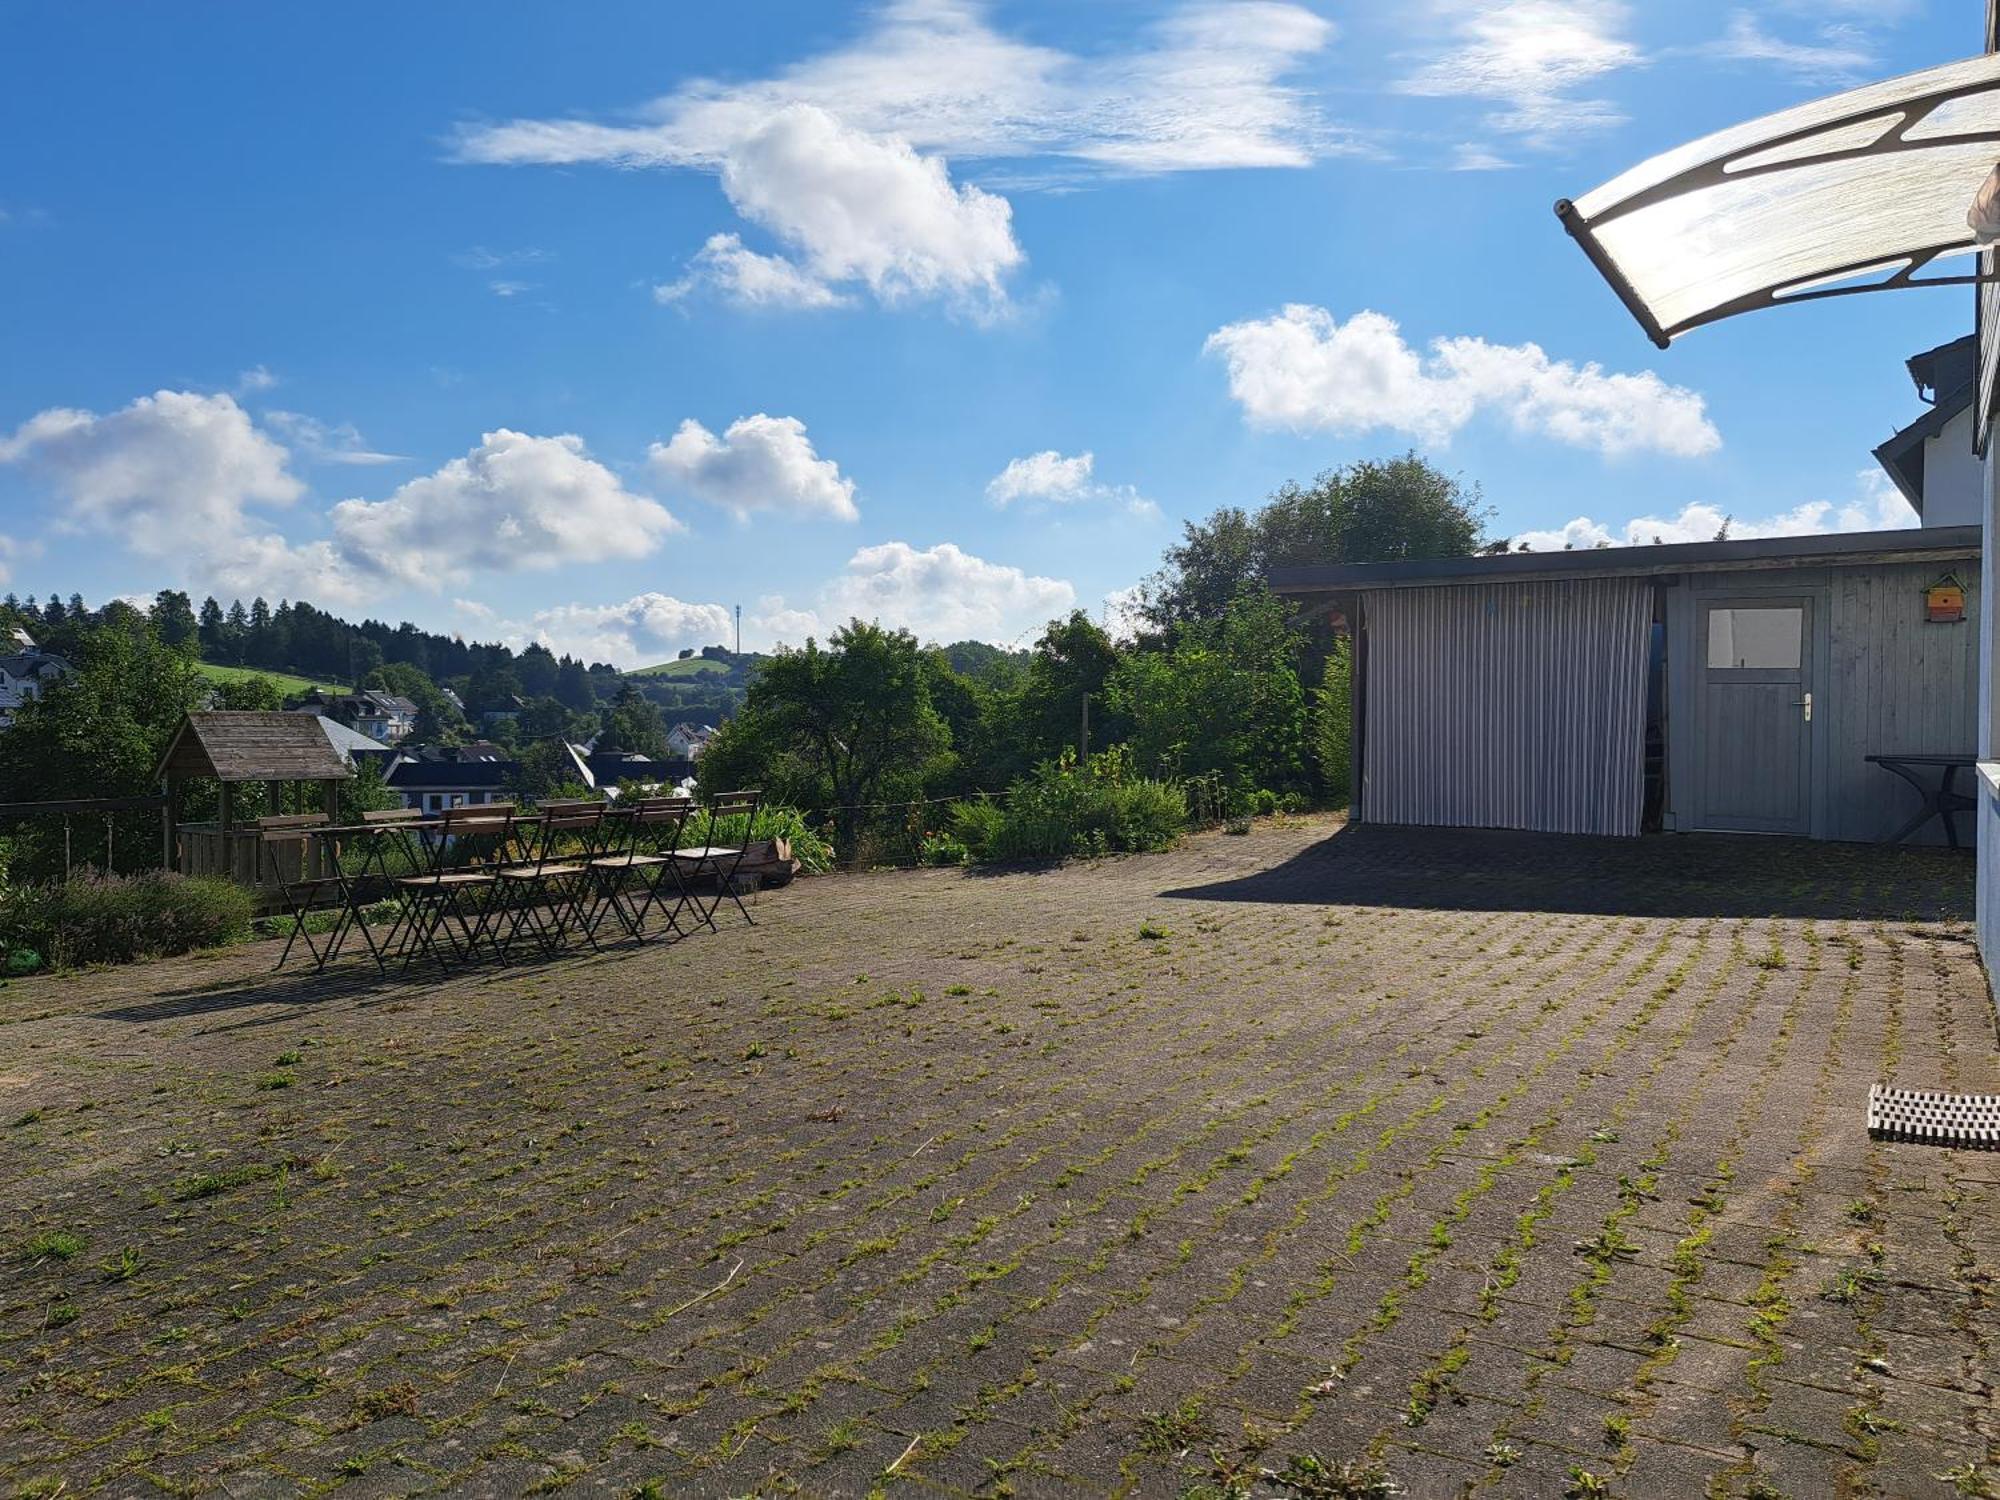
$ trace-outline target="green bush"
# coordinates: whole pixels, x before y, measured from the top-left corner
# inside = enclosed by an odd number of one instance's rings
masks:
[[[0,893],[0,949],[10,956],[21,950],[39,955],[59,969],[98,963],[126,963],[240,941],[249,935],[254,903],[250,892],[224,879],[155,871],[128,876],[84,874],[67,882],[10,887]]]
[[[1259,788],[1250,794],[1250,810],[1254,816],[1273,816],[1279,809],[1279,797],[1273,790]]]
[[[1349,638],[1338,637],[1326,661],[1322,687],[1314,693],[1312,733],[1313,751],[1327,796],[1337,806],[1346,806],[1352,791],[1352,726],[1351,703],[1352,648]]]
[[[1016,783],[998,827],[985,842],[982,857],[1004,861],[1090,857],[1116,851],[1145,851],[1169,848],[1188,824],[1188,800],[1177,784],[1132,776],[1128,754],[1119,746],[1079,766],[1070,753]]]
[[[961,801],[951,809],[948,821],[950,836],[965,848],[973,860],[987,858],[995,840],[999,837],[1007,819],[1005,806],[984,797]]]
[[[711,842],[722,847],[733,847],[740,841],[784,838],[790,841],[793,855],[804,872],[817,874],[833,869],[835,852],[830,842],[808,823],[802,812],[792,806],[775,805],[759,807],[747,831],[743,817],[719,819]],[[687,836],[691,839],[707,833],[707,815],[702,811],[689,821]]]
[[[971,855],[966,845],[948,832],[924,834],[919,847],[918,855],[920,863],[930,866],[946,866],[961,865],[969,862]]]

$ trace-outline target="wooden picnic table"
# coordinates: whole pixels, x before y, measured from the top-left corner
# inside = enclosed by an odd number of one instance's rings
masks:
[[[1916,790],[1924,804],[1887,842],[1893,844],[1903,842],[1935,817],[1943,821],[1948,845],[1955,850],[1961,847],[1952,814],[1975,810],[1976,798],[1955,790],[1954,783],[1959,771],[1973,768],[1977,758],[1969,753],[1901,753],[1868,755],[1865,759],[1896,775]],[[1928,784],[1921,771],[1938,771],[1935,784]]]

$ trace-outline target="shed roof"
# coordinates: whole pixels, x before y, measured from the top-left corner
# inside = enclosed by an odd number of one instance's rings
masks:
[[[184,720],[158,765],[156,779],[172,776],[211,776],[226,782],[348,779],[354,772],[333,747],[316,716],[274,711],[218,711],[190,713]]]
[[[1978,525],[1588,549],[1403,560],[1365,564],[1319,565],[1272,569],[1267,579],[1273,591],[1292,595],[1529,579],[1615,577],[1920,561],[1953,561],[1979,557],[1982,532]]]

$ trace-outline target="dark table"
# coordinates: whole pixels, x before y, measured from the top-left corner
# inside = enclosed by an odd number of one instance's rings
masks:
[[[1893,844],[1903,842],[1934,817],[1942,820],[1949,846],[1954,849],[1961,847],[1951,814],[1975,810],[1977,798],[1954,790],[1955,777],[1960,770],[1975,767],[1976,756],[1966,754],[1876,754],[1864,758],[1904,780],[1923,797],[1924,806],[1887,841]],[[1928,785],[1918,768],[1940,771],[1935,785]]]

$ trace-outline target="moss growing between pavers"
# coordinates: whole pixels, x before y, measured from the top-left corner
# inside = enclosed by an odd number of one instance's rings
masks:
[[[43,1232],[78,1235],[82,1250],[0,1264],[0,1488],[334,1489],[664,1493],[903,1488],[1272,1491],[1376,1482],[1558,1493],[1580,1471],[1658,1492],[1720,1476],[1802,1492],[1824,1478],[1893,1493],[1986,1482],[1975,1371],[1990,1368],[1993,1312],[1982,1280],[1992,1184],[1828,1128],[1857,1079],[1898,1066],[1996,1088],[1975,1005],[1980,977],[1957,928],[1901,920],[1964,887],[1943,856],[1748,845],[1325,835],[1324,824],[1029,877],[934,872],[808,882],[764,900],[755,932],[409,987],[268,976],[268,951],[0,989],[17,1086],[0,1144],[17,1248]],[[1148,1452],[1142,1423],[1197,1402],[1203,1440]]]

